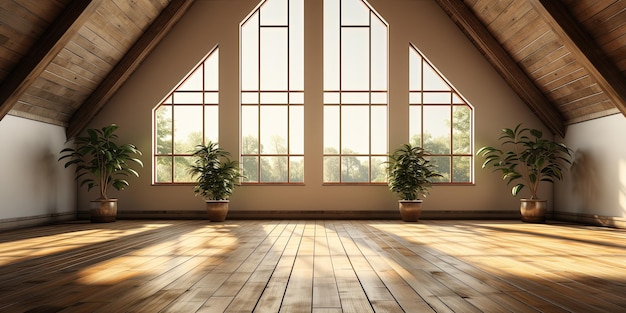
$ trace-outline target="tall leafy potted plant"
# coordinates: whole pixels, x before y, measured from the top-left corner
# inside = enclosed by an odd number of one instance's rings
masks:
[[[230,153],[219,147],[217,143],[209,142],[205,145],[197,145],[193,154],[194,162],[190,167],[189,171],[192,176],[196,178],[196,184],[194,188],[195,194],[203,196],[206,202],[209,219],[213,222],[221,222],[225,220],[229,209],[229,198],[233,192],[238,179],[242,177],[238,162],[230,159]]]
[[[406,222],[414,222],[418,220],[421,212],[422,200],[420,199],[427,196],[432,185],[432,179],[443,176],[434,170],[434,165],[427,159],[428,153],[421,147],[411,145],[407,143],[398,148],[390,155],[387,163],[388,185],[391,191],[396,193],[399,197],[399,208],[402,219]]]
[[[490,146],[486,146],[479,149],[476,154],[486,157],[482,167],[492,167],[494,171],[499,171],[503,179],[507,181],[507,185],[514,184],[511,190],[513,196],[516,196],[527,186],[531,197],[521,199],[520,210],[523,222],[544,222],[547,214],[547,200],[538,199],[537,195],[542,182],[554,183],[555,180],[561,180],[563,171],[565,165],[571,164],[571,150],[561,143],[548,139],[543,138],[543,133],[536,129],[524,128],[519,123],[514,129],[506,128],[502,129],[502,134],[499,138],[504,149],[500,149]]]
[[[116,144],[118,137],[115,132],[120,126],[113,124],[99,129],[87,129],[87,136],[80,136],[70,139],[74,143],[75,147],[62,149],[59,161],[66,160],[65,167],[75,165],[75,179],[79,182],[79,186],[87,186],[88,191],[95,187],[99,187],[99,197],[90,203],[91,222],[115,222],[117,214],[117,199],[108,197],[107,193],[110,186],[121,191],[130,185],[125,177],[132,176],[139,177],[139,173],[131,167],[132,162],[142,167],[144,163],[134,155],[141,155],[141,151],[133,144]]]

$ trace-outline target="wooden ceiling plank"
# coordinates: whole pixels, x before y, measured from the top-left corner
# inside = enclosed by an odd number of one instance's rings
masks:
[[[615,65],[610,62],[608,57],[603,53],[601,49],[578,23],[565,7],[559,1],[543,0],[531,0],[530,2],[538,13],[553,30],[575,57],[582,66],[589,72],[591,77],[595,79],[600,87],[619,110],[626,116],[626,79]]]
[[[50,26],[42,36],[18,64],[0,86],[0,121],[7,114],[26,90],[45,69],[46,67],[71,39],[77,32],[99,5],[102,0],[74,0],[64,9],[63,13]]]
[[[553,107],[545,96],[534,84],[519,66],[503,48],[474,14],[461,0],[435,0],[438,4],[451,18],[469,38],[480,51],[485,55],[488,60],[517,94],[531,109],[546,126],[554,133],[564,137],[565,133],[565,127],[563,119],[558,111]]]
[[[168,5],[118,63],[98,87],[72,116],[67,129],[68,138],[78,135],[101,109],[105,104],[121,86],[154,48],[191,6],[195,0],[172,0]]]

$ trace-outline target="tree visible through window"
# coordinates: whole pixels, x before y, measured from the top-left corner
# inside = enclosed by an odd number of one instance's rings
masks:
[[[387,116],[388,88],[387,84],[388,60],[388,43],[387,24],[364,0],[325,0],[324,5],[324,165],[324,183],[354,183],[385,182],[386,178],[384,164],[388,152],[387,135]]]
[[[154,183],[185,183],[192,182],[188,169],[191,162],[191,156],[196,145],[204,144],[208,141],[218,142],[218,124],[219,84],[218,73],[219,49],[215,47],[197,67],[193,69],[165,100],[153,110],[154,124],[154,162],[153,179]]]
[[[304,0],[265,0],[241,25],[241,157],[245,178],[243,183],[302,183],[304,179],[304,23]]]
[[[448,183],[472,183],[472,166],[473,162],[472,135],[473,108],[463,98],[413,45],[409,46],[409,76],[410,140],[412,144],[422,146],[432,154],[431,159],[435,164],[437,169],[443,176],[437,182]]]

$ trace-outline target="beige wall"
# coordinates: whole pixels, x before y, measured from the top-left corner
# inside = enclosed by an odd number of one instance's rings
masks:
[[[71,170],[67,170],[57,160],[66,140],[65,128],[8,115],[0,121],[0,200],[0,229],[37,224],[53,220],[74,218],[76,207],[76,187]]]
[[[596,219],[600,222],[606,217],[616,217],[626,227],[626,146],[624,138],[626,131],[626,118],[621,114],[614,115],[569,126],[564,141],[574,152],[574,162],[570,171],[566,172],[563,181],[557,185],[555,192],[556,210],[562,213],[564,218],[571,218]]]
[[[202,199],[193,197],[192,186],[151,186],[151,136],[152,126],[151,111],[198,62],[209,51],[218,43],[220,48],[220,145],[237,155],[239,151],[238,61],[238,24],[257,4],[257,0],[198,0],[183,18],[92,122],[90,127],[99,127],[112,122],[119,124],[121,139],[137,144],[145,153],[143,159],[147,165],[141,172],[141,178],[131,180],[132,185],[126,192],[113,194],[120,198],[120,210],[148,210],[152,211],[203,210]],[[433,1],[397,0],[370,0],[371,5],[390,23],[390,130],[390,149],[408,141],[408,72],[408,46],[411,41],[431,60],[456,88],[475,108],[475,147],[496,143],[499,129],[523,122],[528,126],[543,128],[535,117],[491,67],[448,17]],[[305,111],[305,149],[306,153],[305,186],[240,186],[231,197],[231,210],[360,210],[364,211],[397,210],[396,197],[388,191],[386,186],[322,186],[322,95],[322,65],[321,1],[305,1],[307,11],[305,41],[306,100]],[[518,210],[518,203],[497,175],[480,169],[481,159],[476,159],[475,186],[435,186],[425,205],[427,210]],[[86,210],[88,200],[96,197],[81,190],[79,198],[79,210]],[[551,190],[542,195],[551,201]]]

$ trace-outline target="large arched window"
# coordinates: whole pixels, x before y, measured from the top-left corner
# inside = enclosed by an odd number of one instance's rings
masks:
[[[186,183],[192,182],[188,169],[191,162],[191,156],[196,145],[204,144],[208,141],[217,142],[219,121],[218,116],[219,92],[219,49],[216,47],[183,80],[153,111],[154,127],[153,137],[154,157],[153,182],[157,184]]]
[[[304,177],[304,0],[265,0],[241,23],[241,144],[241,159],[245,177],[243,183],[304,183]]]
[[[324,183],[383,183],[386,179],[384,164],[388,150],[387,134],[388,72],[388,25],[373,9],[368,3],[362,0],[325,0],[324,5],[324,169]]]
[[[472,152],[473,140],[472,136],[473,124],[473,109],[456,90],[452,87],[438,70],[411,44],[409,48],[409,74],[410,140],[412,144],[422,146],[432,154],[431,158],[437,169],[443,176],[436,181],[440,183],[472,183],[473,156]]]

